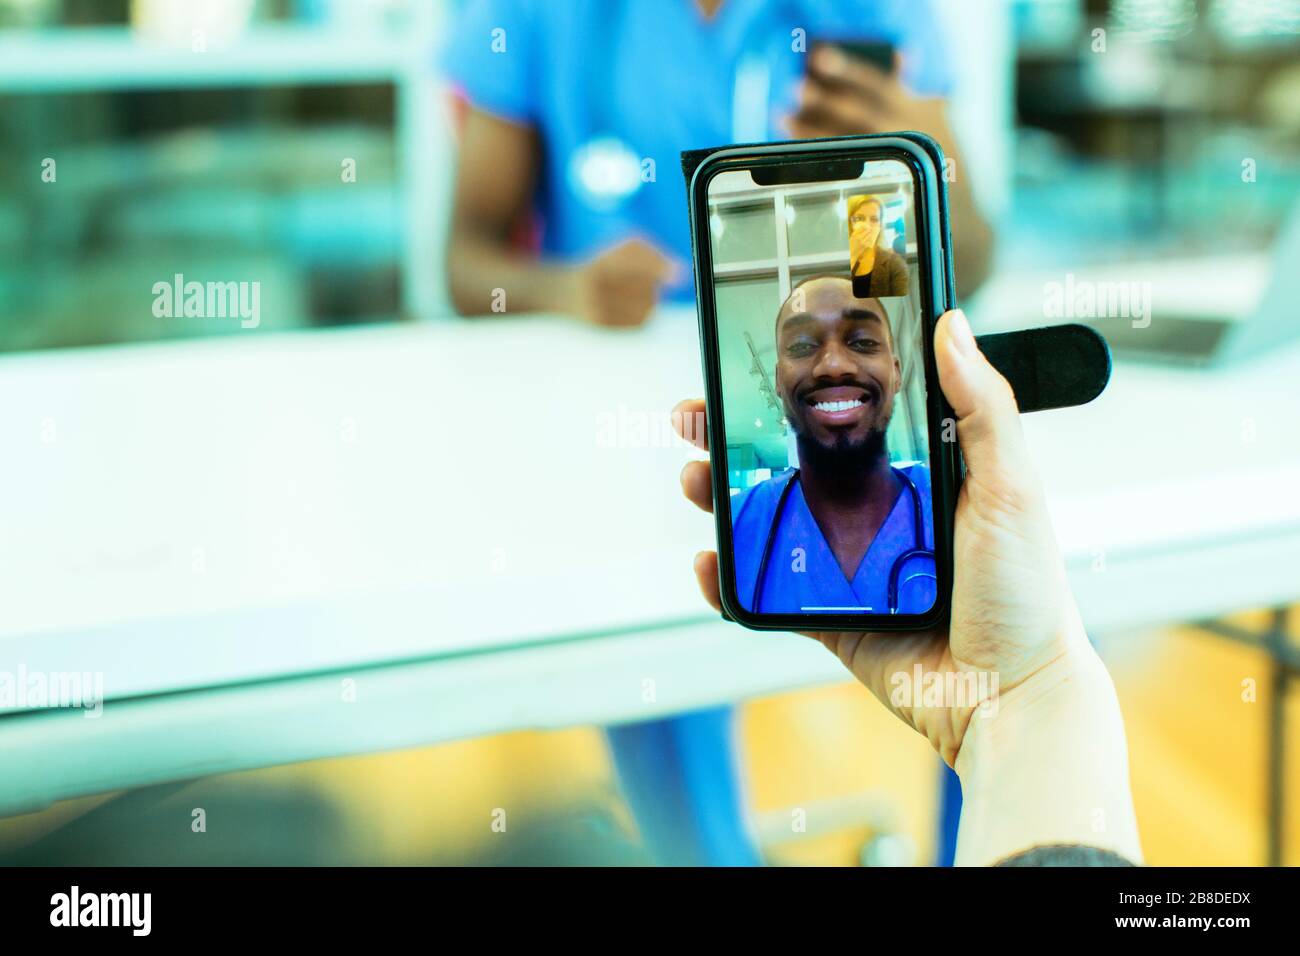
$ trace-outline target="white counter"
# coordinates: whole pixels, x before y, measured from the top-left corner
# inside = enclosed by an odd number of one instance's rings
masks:
[[[107,703],[98,719],[65,710],[1,716],[0,814],[77,794],[318,756],[421,744],[519,727],[630,720],[842,677],[839,664],[815,644],[793,636],[754,634],[719,621],[697,596],[690,557],[712,543],[712,520],[681,499],[676,476],[692,450],[668,436],[667,413],[677,398],[701,394],[696,325],[690,309],[665,311],[643,330],[607,332],[537,317],[260,336],[0,357],[0,438],[7,453],[0,475],[0,670],[103,672]],[[1025,416],[1084,620],[1106,632],[1300,598],[1300,348],[1228,373],[1117,366],[1109,390],[1088,407]]]

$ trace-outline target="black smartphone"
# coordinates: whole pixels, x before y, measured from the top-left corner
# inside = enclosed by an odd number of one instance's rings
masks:
[[[830,38],[815,39],[812,45],[813,50],[822,45],[834,46],[847,56],[870,64],[886,74],[892,74],[895,70],[895,47],[891,43],[883,41],[850,40]]]
[[[934,141],[920,133],[905,133],[728,147],[682,154],[688,184],[724,616],[751,628],[790,630],[908,630],[932,627],[946,618],[951,590],[953,509],[960,472],[954,418],[939,388],[932,344],[936,318],[955,303],[941,151]]]

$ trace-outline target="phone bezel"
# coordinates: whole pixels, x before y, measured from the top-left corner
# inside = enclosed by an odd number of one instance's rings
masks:
[[[710,446],[724,449],[724,454],[711,454],[712,483],[719,555],[719,575],[724,617],[756,630],[914,631],[935,627],[948,617],[952,579],[952,533],[954,506],[960,475],[960,461],[953,428],[948,441],[943,441],[944,422],[956,420],[939,387],[933,348],[933,333],[938,316],[955,305],[951,260],[942,154],[936,143],[922,134],[911,132],[723,148],[707,156],[693,173],[690,188],[695,277]],[[926,388],[937,587],[936,604],[925,614],[775,614],[746,612],[736,590],[722,395],[708,207],[708,187],[714,177],[725,171],[783,164],[793,159],[804,164],[822,157],[841,162],[861,156],[862,160],[895,159],[903,162],[913,174],[914,218],[917,234],[924,367]]]

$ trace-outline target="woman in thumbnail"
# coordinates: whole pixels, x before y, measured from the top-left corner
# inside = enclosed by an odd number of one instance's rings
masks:
[[[870,195],[856,195],[848,198],[848,217],[851,269],[855,297],[864,298],[876,298],[884,296],[906,296],[909,290],[909,276],[907,264],[902,256],[882,244],[883,203],[878,197]]]

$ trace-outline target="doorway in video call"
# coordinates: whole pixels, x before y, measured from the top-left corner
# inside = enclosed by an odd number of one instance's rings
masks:
[[[722,172],[709,183],[708,203],[735,579],[739,602],[752,613],[925,613],[935,604],[935,582],[928,422],[912,174],[902,161],[878,160],[864,163],[863,174],[854,180],[758,186],[747,170]]]

